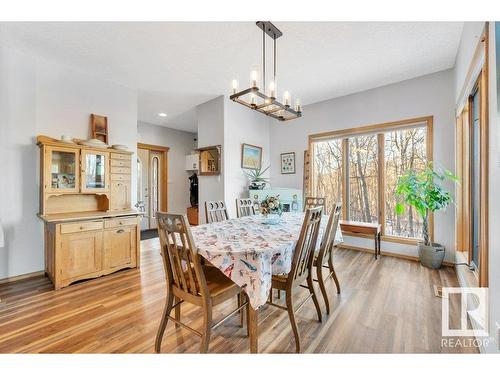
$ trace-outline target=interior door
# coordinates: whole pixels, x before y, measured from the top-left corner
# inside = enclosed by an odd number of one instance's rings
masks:
[[[138,187],[137,191],[138,195],[137,200],[138,202],[137,207],[139,211],[143,213],[141,220],[140,225],[141,230],[146,230],[150,229],[149,226],[149,150],[139,148],[138,151]]]
[[[156,216],[156,212],[160,210],[161,204],[161,192],[162,186],[161,169],[163,153],[156,151],[150,151],[149,154],[149,228],[152,229],[157,228]]]

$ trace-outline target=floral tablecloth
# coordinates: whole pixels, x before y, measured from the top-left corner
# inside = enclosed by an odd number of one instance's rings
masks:
[[[272,275],[287,274],[290,270],[293,251],[298,240],[305,213],[284,213],[281,222],[273,225],[263,224],[263,217],[259,215],[251,216],[192,227],[192,233],[200,255],[224,272],[224,274],[245,290],[249,297],[251,306],[256,309],[266,303],[271,286]],[[318,247],[321,240],[322,233],[328,222],[328,216],[324,215],[322,219]],[[341,230],[337,230],[337,236],[334,242],[342,242]]]

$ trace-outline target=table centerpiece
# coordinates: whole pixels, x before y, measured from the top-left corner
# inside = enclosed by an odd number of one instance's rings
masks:
[[[260,204],[260,211],[264,218],[263,223],[272,225],[277,224],[280,222],[283,211],[283,206],[279,198],[279,195],[275,196],[267,196]]]

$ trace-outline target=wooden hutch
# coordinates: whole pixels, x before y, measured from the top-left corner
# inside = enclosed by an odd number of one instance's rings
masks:
[[[131,208],[131,174],[132,152],[83,146],[75,143],[67,143],[44,136],[38,136],[37,143],[40,148],[40,208],[39,217],[44,221],[45,251],[45,271],[57,290],[79,280],[97,277],[111,273],[121,269],[139,267],[140,247],[139,213]]]

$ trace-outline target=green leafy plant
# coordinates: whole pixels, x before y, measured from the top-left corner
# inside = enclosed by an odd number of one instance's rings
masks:
[[[268,167],[262,170],[261,168],[247,170],[243,170],[243,172],[248,179],[249,179],[252,184],[266,183],[270,180],[266,177],[264,177],[264,173],[269,169],[269,165]]]
[[[396,194],[401,197],[405,203],[415,208],[416,212],[423,218],[423,230],[424,242],[426,246],[432,246],[429,235],[429,213],[444,209],[452,202],[452,198],[450,194],[441,184],[447,179],[457,183],[457,177],[451,172],[442,168],[434,168],[430,162],[423,171],[419,172],[411,170],[399,177],[398,183],[396,189]],[[395,209],[396,213],[400,215],[404,213],[405,207],[402,202],[397,202]]]

